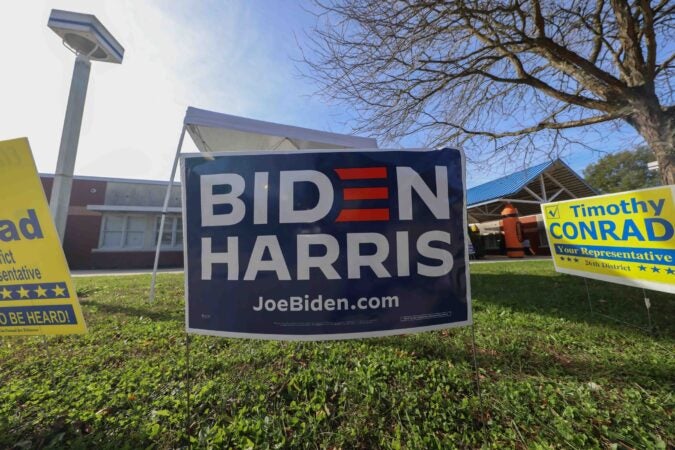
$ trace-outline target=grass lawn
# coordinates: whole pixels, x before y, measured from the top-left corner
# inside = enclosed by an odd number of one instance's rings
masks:
[[[317,343],[283,343],[191,336],[190,388],[193,411],[189,422],[193,447],[234,448],[340,448],[344,449],[511,448],[664,448],[675,446],[675,296],[651,292],[652,317],[657,327],[656,336],[598,315],[590,316],[583,279],[555,273],[549,261],[519,263],[473,264],[471,270],[484,416],[475,389],[470,328],[356,341]],[[75,282],[90,332],[85,336],[48,337],[54,366],[50,367],[42,337],[0,339],[0,448],[173,448],[187,445],[184,311],[182,275],[160,275],[156,304],[146,304],[150,276],[76,278]],[[646,328],[647,322],[641,290],[594,281],[590,283],[594,310]]]

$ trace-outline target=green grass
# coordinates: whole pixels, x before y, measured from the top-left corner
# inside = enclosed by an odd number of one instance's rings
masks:
[[[186,446],[220,448],[327,448],[358,449],[387,448],[666,448],[675,445],[674,405],[675,369],[675,296],[650,292],[655,335],[601,316],[589,316],[583,279],[554,273],[550,262],[472,265],[472,285],[484,415],[475,389],[470,328],[356,341],[317,343],[288,343],[239,340],[191,336],[191,397],[193,408],[187,434],[183,292],[182,275],[160,275],[157,303],[146,304],[150,276],[79,278],[75,281],[90,331],[88,335],[47,338],[54,363],[50,366],[42,337],[5,338],[0,341],[0,448],[172,448]],[[595,311],[645,328],[647,323],[641,290],[589,281]]]

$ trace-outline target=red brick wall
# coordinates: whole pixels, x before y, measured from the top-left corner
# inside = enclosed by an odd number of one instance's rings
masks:
[[[98,246],[102,217],[100,213],[87,210],[86,205],[99,205],[104,204],[105,199],[106,181],[80,180],[74,179],[72,187],[68,218],[64,240],[64,250],[70,269],[91,269],[92,261],[92,250]],[[53,181],[53,177],[41,177],[46,196],[50,198]]]
[[[109,251],[99,252],[91,250],[98,248],[102,221],[102,213],[87,210],[87,205],[104,205],[107,182],[95,180],[82,180],[74,179],[72,188],[68,219],[64,241],[64,250],[70,269],[77,270],[102,269],[128,269],[153,268],[155,251],[131,252],[127,251],[113,252]],[[183,267],[183,253],[179,251],[163,251],[160,255],[159,267]],[[49,200],[53,183],[53,177],[41,177],[42,185],[48,200]]]

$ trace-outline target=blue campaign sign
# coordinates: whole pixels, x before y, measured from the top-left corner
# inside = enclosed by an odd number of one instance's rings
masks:
[[[186,284],[186,324],[188,332],[235,337],[293,340],[343,339],[398,334],[472,324],[468,263],[464,155],[456,149],[437,150],[371,150],[222,153],[182,155],[183,207]]]

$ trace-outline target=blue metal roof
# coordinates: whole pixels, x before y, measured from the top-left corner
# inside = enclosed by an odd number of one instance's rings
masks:
[[[534,166],[474,187],[467,190],[467,206],[469,207],[492,200],[515,194],[555,163],[557,161],[548,161]]]

